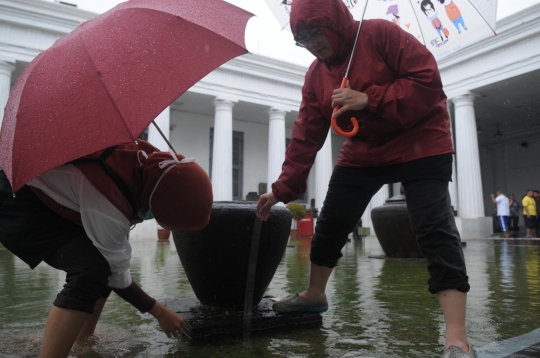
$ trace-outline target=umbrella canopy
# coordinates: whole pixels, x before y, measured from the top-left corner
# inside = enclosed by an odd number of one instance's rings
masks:
[[[15,192],[32,179],[46,171],[80,157],[111,146],[136,140],[153,119],[184,92],[214,69],[234,57],[247,53],[244,38],[246,24],[252,14],[221,0],[130,0],[83,24],[35,58],[25,69],[18,79],[9,97],[0,134],[0,166],[5,172]]]
[[[367,19],[387,19],[411,34],[427,46],[437,60],[441,59],[467,46],[494,34],[497,4],[497,0],[360,0],[342,0],[349,9],[356,20]],[[295,0],[265,0],[283,28],[290,31],[289,20],[290,9]]]

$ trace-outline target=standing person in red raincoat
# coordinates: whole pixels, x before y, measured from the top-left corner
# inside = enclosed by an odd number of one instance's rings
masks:
[[[279,201],[286,203],[301,197],[306,189],[306,181],[318,150],[323,146],[329,130],[334,106],[342,106],[337,113],[338,124],[350,123],[350,117],[358,118],[359,132],[344,142],[330,181],[326,198],[317,222],[311,248],[311,274],[307,290],[274,304],[274,310],[281,312],[304,310],[324,312],[328,307],[325,290],[328,279],[342,254],[341,249],[373,196],[385,184],[399,182],[404,186],[412,226],[422,253],[428,261],[429,291],[438,296],[446,323],[446,342],[443,357],[474,357],[475,352],[469,344],[465,330],[466,294],[470,288],[458,231],[455,224],[447,186],[451,179],[453,146],[451,141],[450,122],[440,76],[434,57],[420,42],[391,22],[380,20],[364,20],[350,70],[348,88],[339,89],[350,58],[359,24],[341,1],[321,0],[295,0],[292,5],[290,24],[298,46],[304,47],[317,57],[308,70],[302,92],[302,100],[280,177],[272,186],[272,192],[262,195],[258,203],[258,215],[263,221],[268,218],[271,207]]]
[[[33,269],[43,261],[52,267],[66,272],[66,283],[54,301],[46,322],[40,357],[55,358],[67,357],[75,340],[92,335],[110,292],[114,292],[143,313],[148,312],[156,318],[161,328],[168,337],[180,336],[186,327],[182,317],[147,294],[132,278],[130,272],[131,247],[128,238],[130,227],[141,222],[150,211],[161,226],[168,229],[199,230],[206,226],[209,221],[213,200],[211,184],[207,173],[191,159],[175,153],[161,152],[144,140],[137,143],[128,143],[106,149],[53,169],[32,180],[14,195],[4,172],[0,169],[0,242]]]

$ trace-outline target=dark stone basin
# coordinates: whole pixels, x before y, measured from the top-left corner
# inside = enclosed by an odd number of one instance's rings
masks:
[[[407,209],[407,204],[403,195],[396,195],[386,201],[384,205],[372,209],[371,214],[371,218],[376,236],[381,246],[387,257],[396,258],[424,258],[420,252],[417,244],[416,237],[411,228],[410,219]]]
[[[212,209],[210,223],[202,230],[189,232],[177,230],[173,231],[174,242],[187,277],[197,297],[202,304],[213,306],[230,307],[242,309],[244,304],[250,247],[256,215],[256,202],[215,202]],[[292,218],[289,210],[284,207],[273,206],[269,220],[262,224],[256,271],[253,304],[255,308],[263,296],[278,266],[285,251],[289,236]]]

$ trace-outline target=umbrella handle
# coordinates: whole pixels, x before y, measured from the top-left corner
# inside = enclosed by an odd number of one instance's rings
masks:
[[[335,106],[333,112],[331,121],[333,129],[340,135],[349,138],[354,136],[357,134],[359,127],[358,122],[356,118],[352,117],[351,120],[353,127],[352,131],[348,132],[341,130],[337,124],[337,120],[335,116],[336,112],[339,110],[339,106]],[[347,83],[349,79],[345,76],[342,81],[340,89],[346,88]]]

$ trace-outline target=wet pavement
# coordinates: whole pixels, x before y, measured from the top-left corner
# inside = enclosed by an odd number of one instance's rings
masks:
[[[94,337],[74,347],[72,357],[287,357],[369,357],[374,358],[439,357],[444,343],[444,321],[436,297],[427,292],[427,272],[425,262],[372,259],[368,256],[384,254],[375,237],[349,241],[343,250],[343,257],[331,277],[328,287],[329,310],[322,314],[322,326],[308,329],[289,328],[253,337],[248,341],[237,338],[228,338],[209,343],[192,344],[188,338],[168,339],[151,316],[140,313],[113,294],[108,301]],[[540,240],[491,239],[468,240],[464,250],[471,286],[468,298],[467,328],[471,343],[478,348],[479,358],[540,357]],[[64,274],[41,264],[33,271],[8,251],[0,247],[0,358],[37,357],[46,316],[54,298],[63,285]],[[174,243],[157,243],[157,239],[133,240],[132,276],[145,290],[158,299],[181,299],[195,296],[179,261]],[[305,289],[309,274],[309,240],[299,240],[290,244],[267,291],[271,296],[282,297]]]

